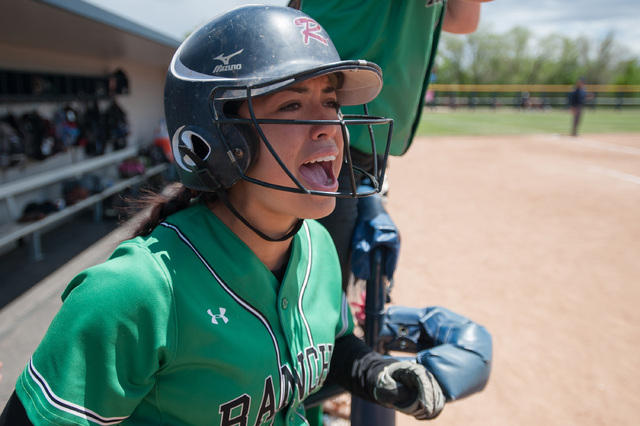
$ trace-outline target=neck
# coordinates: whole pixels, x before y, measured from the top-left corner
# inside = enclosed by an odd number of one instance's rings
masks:
[[[244,242],[269,270],[276,270],[280,268],[288,262],[289,255],[289,251],[291,244],[291,238],[284,241],[267,241],[261,237],[243,223],[221,202],[216,202],[213,206],[209,206],[213,213],[237,236]],[[290,228],[283,231],[278,231],[273,233],[273,237],[286,234],[295,224],[292,224]],[[251,218],[246,219],[251,221]]]

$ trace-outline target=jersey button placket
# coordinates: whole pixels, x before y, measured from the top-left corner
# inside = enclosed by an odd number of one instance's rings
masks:
[[[288,306],[288,300],[285,296],[285,298],[282,298],[281,302],[281,306],[283,310],[286,310]]]

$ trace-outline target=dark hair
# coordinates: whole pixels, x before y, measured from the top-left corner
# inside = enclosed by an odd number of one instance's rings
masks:
[[[215,193],[197,191],[187,187],[180,183],[178,183],[167,187],[161,192],[146,191],[144,195],[137,199],[131,204],[136,211],[143,211],[144,218],[133,230],[130,237],[147,236],[161,223],[168,217],[173,214],[188,207],[193,199],[200,197],[207,205],[211,205],[217,197]]]

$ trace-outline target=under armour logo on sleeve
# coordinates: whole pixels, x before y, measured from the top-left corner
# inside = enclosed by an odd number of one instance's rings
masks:
[[[212,323],[217,325],[218,324],[218,320],[222,320],[225,324],[229,321],[227,317],[224,315],[226,311],[226,309],[221,307],[220,309],[219,307],[219,314],[213,314],[210,308],[209,310],[208,308],[207,312],[211,317],[211,321]]]

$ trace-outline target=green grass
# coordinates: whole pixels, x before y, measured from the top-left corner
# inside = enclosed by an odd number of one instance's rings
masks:
[[[519,112],[511,108],[503,108],[496,111],[480,108],[473,111],[462,107],[452,112],[448,107],[439,107],[437,111],[426,109],[423,114],[416,136],[481,135],[547,133],[569,134],[571,127],[572,117],[569,111],[564,109],[557,109],[545,112],[536,111],[526,112]],[[584,110],[582,121],[579,129],[580,133],[597,133],[640,132],[640,109],[634,108],[630,108],[619,111],[608,109]]]

